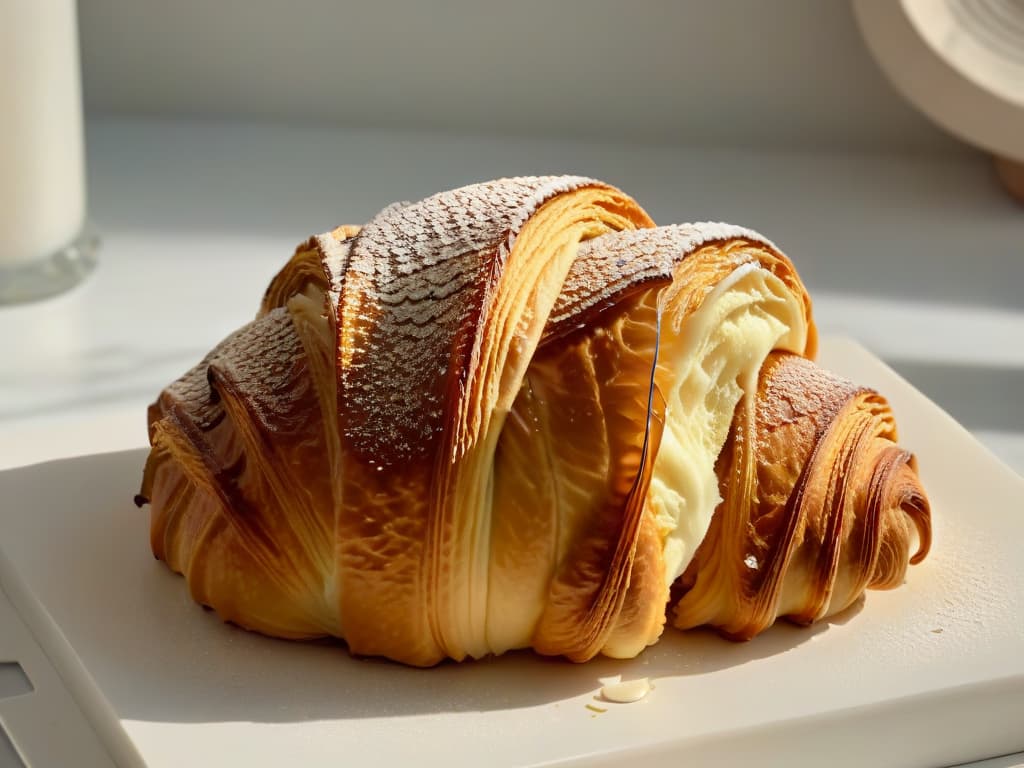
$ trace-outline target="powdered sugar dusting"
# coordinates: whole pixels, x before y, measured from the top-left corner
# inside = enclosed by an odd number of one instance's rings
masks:
[[[345,272],[348,266],[351,242],[351,238],[339,239],[329,232],[316,236],[314,241],[319,252],[322,266],[330,288],[333,292],[340,292]]]
[[[556,336],[563,325],[573,323],[579,316],[603,303],[614,304],[622,294],[641,284],[669,280],[676,265],[689,254],[711,243],[742,239],[779,251],[771,242],[753,230],[721,222],[699,222],[607,234],[582,243],[577,258],[568,275],[548,322],[546,336]]]
[[[170,404],[166,397],[182,405],[192,421],[201,431],[208,431],[223,417],[222,407],[210,382],[210,368],[232,369],[234,379],[241,383],[252,382],[252,386],[245,387],[253,402],[257,416],[270,428],[277,398],[297,396],[292,391],[293,380],[301,380],[292,370],[295,365],[304,365],[304,354],[287,309],[275,308],[265,315],[242,327],[211,350],[203,360],[166,388],[159,402],[166,411]]]
[[[349,264],[352,240],[350,237],[338,238],[333,231],[315,236],[314,240],[320,255],[321,265],[328,282],[328,289],[326,293],[326,300],[332,313],[336,312],[346,272]]]
[[[366,225],[352,243],[340,293],[338,312],[339,353],[344,362],[338,374],[344,435],[359,452],[397,461],[428,453],[441,431],[449,387],[464,388],[465,364],[475,344],[478,320],[520,228],[539,206],[555,195],[598,182],[583,177],[515,177],[455,189],[410,205],[389,206]]]
[[[247,326],[240,335],[239,343],[226,346],[210,363],[211,375],[216,375],[215,383],[222,379],[245,404],[247,410],[267,432],[287,431],[294,422],[309,418],[305,406],[310,400],[313,384],[308,374],[306,354],[288,311],[275,309],[264,318]]]
[[[811,417],[819,424],[827,425],[834,419],[844,404],[853,396],[868,390],[820,367],[811,361],[795,355],[786,354],[776,357],[773,365],[762,374],[767,384],[756,403],[758,423],[776,425],[788,424],[800,419]]]

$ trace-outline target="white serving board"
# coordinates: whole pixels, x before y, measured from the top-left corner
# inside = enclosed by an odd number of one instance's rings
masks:
[[[747,644],[732,644],[708,632],[667,632],[659,644],[630,662],[601,659],[582,665],[517,653],[486,661],[418,670],[383,661],[352,659],[339,645],[293,643],[265,638],[223,624],[189,600],[184,581],[153,559],[148,546],[148,513],[133,506],[145,450],[90,456],[0,472],[0,570],[14,603],[117,762],[158,766],[403,765],[431,766],[620,765],[624,758],[643,758],[645,766],[736,764],[741,759],[781,765],[945,765],[1024,750],[1024,483],[944,413],[857,344],[827,339],[820,354],[823,365],[886,393],[896,410],[903,445],[916,452],[933,505],[935,537],[932,554],[897,591],[869,593],[865,601],[835,620],[806,630],[780,624]],[[655,687],[645,700],[596,713],[586,708],[604,678],[652,677]]]
[[[79,768],[111,768],[115,765],[96,732],[41,646],[7,596],[7,589],[14,593],[18,588],[3,577],[14,569],[5,564],[0,551],[0,768],[16,768],[42,766],[75,766]]]

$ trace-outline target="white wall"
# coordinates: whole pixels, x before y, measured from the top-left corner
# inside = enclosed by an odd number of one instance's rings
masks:
[[[961,150],[900,100],[868,57],[846,0],[735,0],[676,2],[665,0],[520,0],[502,3],[455,0],[342,3],[329,0],[178,0],[169,3],[134,0],[80,0],[86,100],[92,114],[251,116],[299,123],[328,122],[359,128],[377,126],[671,143],[874,148],[880,146],[942,152]]]

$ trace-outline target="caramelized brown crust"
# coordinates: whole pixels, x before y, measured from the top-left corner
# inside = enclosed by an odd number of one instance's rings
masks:
[[[849,383],[794,355],[773,353],[762,369],[756,400],[737,409],[731,438],[718,463],[723,499],[706,538],[675,589],[674,625],[683,629],[708,623],[733,639],[749,639],[782,617],[805,625],[842,611],[859,598],[867,588],[886,589],[901,585],[908,564],[922,561],[931,546],[930,509],[911,454],[896,447],[895,423],[887,402],[875,392]]]
[[[186,576],[196,601],[215,606],[224,618],[249,628],[287,637],[312,637],[335,631],[334,611],[324,604],[321,574],[330,567],[333,518],[321,499],[330,496],[330,472],[320,439],[320,412],[306,360],[288,313],[278,308],[245,328],[163,392],[151,410],[151,441],[154,447],[146,467],[142,494],[153,502],[152,547],[155,555]],[[301,475],[288,470],[296,465],[307,469]]]
[[[719,279],[744,264],[753,262],[779,277],[803,304],[809,332],[806,346],[800,353],[813,358],[817,349],[817,334],[811,318],[811,300],[790,260],[770,241],[752,230],[720,222],[699,222],[623,232],[594,239],[584,243],[566,278],[545,329],[544,344],[589,324],[601,312],[616,306],[628,296],[651,288],[668,287],[663,301],[670,303],[674,300],[683,304],[676,318],[679,323],[697,308]],[[712,278],[705,275],[709,269],[714,270]]]

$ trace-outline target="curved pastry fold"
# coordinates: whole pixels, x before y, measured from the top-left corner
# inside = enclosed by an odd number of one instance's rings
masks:
[[[493,652],[529,645],[541,652],[583,660],[598,653],[629,658],[660,637],[670,587],[704,536],[719,498],[714,462],[728,434],[732,413],[746,386],[752,387],[762,360],[776,347],[806,354],[814,346],[808,297],[789,261],[755,233],[726,225],[706,224],[640,230],[598,237],[583,244],[548,323],[546,341],[526,373],[530,388],[517,399],[512,414],[541,425],[532,438],[510,429],[501,439],[530,447],[537,453],[501,451],[494,466],[499,490],[519,484],[523,491],[496,494],[492,513],[503,533],[492,536],[492,549],[519,566],[492,570],[491,581],[500,586],[494,593],[489,636]],[[547,539],[556,543],[555,552],[535,552],[540,535],[527,540],[505,534],[507,516],[522,524],[522,507],[544,521]],[[624,473],[614,457],[628,458],[631,450],[638,470]],[[503,610],[510,594],[519,601],[516,613]],[[601,499],[625,498],[629,501],[602,507]]]
[[[151,445],[139,501],[152,503],[152,551],[186,577],[194,598],[240,626],[283,637],[341,636],[353,651],[422,666],[525,647],[583,662],[597,654],[631,657],[661,636],[671,586],[681,575],[688,588],[675,622],[750,625],[750,605],[729,591],[748,588],[732,572],[751,506],[751,469],[762,459],[797,471],[769,473],[774,495],[789,494],[805,464],[824,469],[848,455],[820,450],[762,455],[742,438],[767,424],[754,406],[794,376],[771,375],[816,350],[809,298],[792,265],[771,243],[752,232],[720,223],[659,227],[625,194],[600,182],[574,177],[502,179],[387,208],[363,227],[340,227],[303,243],[267,289],[258,316],[162,393],[149,412]],[[870,513],[850,513],[820,533],[877,552],[869,562],[845,544],[831,560],[805,546],[788,560],[774,606],[815,593],[790,612],[814,619],[854,598],[866,586],[899,580],[906,560],[906,523],[885,506],[902,486],[927,549],[927,509],[906,454],[881,451],[891,468],[869,478],[881,489],[866,498]],[[799,416],[770,434],[806,440],[812,417]],[[831,398],[831,380],[810,377],[806,397]],[[858,394],[876,423],[890,425],[876,399]],[[826,591],[814,560],[828,560],[833,577]],[[773,534],[760,543],[781,550],[791,540]],[[758,630],[776,615],[758,608]],[[872,438],[891,444],[889,426]]]
[[[731,439],[717,462],[724,500],[704,540],[675,590],[678,600],[672,610],[674,626],[684,629],[708,623],[733,639],[749,639],[781,617],[806,625],[846,609],[868,588],[887,589],[901,585],[908,564],[922,561],[931,544],[930,507],[919,481],[913,456],[896,445],[896,426],[888,403],[877,392],[854,385],[819,368],[812,362],[790,354],[774,353],[762,369],[757,393],[737,410]]]

